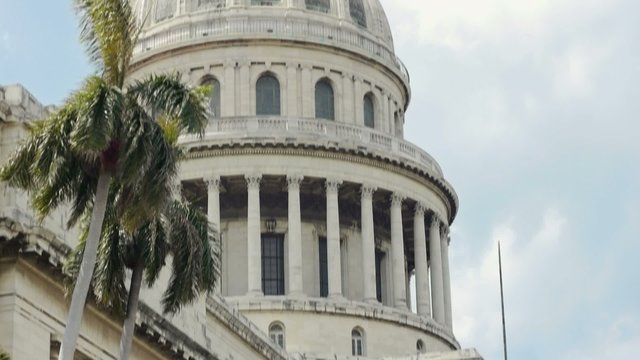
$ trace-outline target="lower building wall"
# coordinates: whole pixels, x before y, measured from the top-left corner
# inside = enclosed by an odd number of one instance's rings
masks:
[[[290,353],[301,353],[305,352],[332,355],[328,358],[334,359],[334,355],[343,356],[351,355],[351,331],[357,327],[364,331],[366,353],[366,357],[389,357],[415,355],[417,340],[423,340],[427,352],[437,352],[452,351],[451,347],[440,339],[421,330],[384,321],[367,319],[360,317],[333,315],[324,315],[312,312],[302,312],[266,311],[243,311],[244,315],[266,333],[274,321],[283,324],[285,328],[285,348]]]
[[[12,360],[47,360],[58,355],[51,352],[53,342],[61,340],[64,330],[64,323],[67,317],[68,302],[64,297],[63,289],[59,282],[40,270],[36,265],[21,259],[0,260],[0,325],[0,346],[10,353]],[[77,355],[83,355],[92,359],[117,359],[121,325],[106,316],[92,305],[88,305],[85,311],[77,348]],[[143,341],[135,338],[131,359],[168,359],[162,354],[156,351]]]

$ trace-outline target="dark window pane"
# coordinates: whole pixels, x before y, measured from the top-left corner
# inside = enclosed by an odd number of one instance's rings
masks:
[[[221,90],[219,80],[212,78],[206,80],[203,84],[211,87],[211,91],[209,100],[210,112],[214,118],[220,117],[221,111],[220,92]]]
[[[376,282],[376,296],[378,301],[382,303],[382,282],[381,269],[382,271],[381,265],[385,255],[385,253],[380,251],[376,250],[375,255],[375,260]]]
[[[330,0],[305,0],[306,9],[317,11],[321,12],[328,13],[330,9]]]
[[[365,10],[364,5],[362,0],[349,0],[349,6],[350,14],[352,18],[357,24],[366,28],[367,24]]]
[[[262,281],[263,291],[265,295],[284,295],[284,246],[283,248],[284,239],[283,235],[275,234],[262,234]]]
[[[256,82],[256,115],[280,115],[280,86],[278,80],[273,76],[268,74],[263,76]]]
[[[371,94],[367,94],[364,98],[363,104],[364,108],[364,122],[366,127],[373,128],[375,127],[375,116],[373,99]]]
[[[334,94],[331,84],[326,80],[321,80],[316,84],[315,93],[315,112],[316,118],[335,120],[335,115]]]
[[[320,280],[319,278],[320,286],[320,297],[328,297],[328,274],[327,251],[327,237],[321,237],[318,239],[319,249],[319,270]]]

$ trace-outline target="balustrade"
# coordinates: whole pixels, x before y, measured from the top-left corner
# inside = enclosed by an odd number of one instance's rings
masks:
[[[225,18],[196,20],[155,32],[149,31],[141,36],[134,50],[134,56],[138,57],[143,56],[148,52],[158,50],[182,42],[195,41],[208,38],[240,38],[249,36],[272,37],[350,47],[387,65],[398,72],[403,80],[409,83],[409,75],[406,68],[399,58],[395,56],[394,52],[374,37],[369,37],[363,32],[323,22],[300,18],[272,19],[273,18],[247,17],[236,18],[231,15]],[[170,21],[189,21],[184,18],[179,18]]]

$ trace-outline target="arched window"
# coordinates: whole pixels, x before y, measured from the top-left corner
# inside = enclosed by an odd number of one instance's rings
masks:
[[[195,10],[208,9],[220,9],[225,7],[226,5],[226,0],[192,0],[193,2],[192,8]]]
[[[256,115],[280,115],[280,85],[278,80],[271,74],[265,74],[259,78],[256,84]]]
[[[365,126],[371,128],[375,128],[375,114],[373,96],[371,93],[367,93],[363,99],[364,115],[364,122]]]
[[[326,13],[328,13],[330,9],[330,0],[305,0],[305,3],[306,9]]]
[[[269,337],[279,346],[284,349],[285,347],[285,334],[284,327],[281,323],[277,322],[273,322],[269,327]]]
[[[425,353],[426,351],[425,345],[423,341],[419,339],[416,343],[416,352],[419,353]]]
[[[155,21],[161,21],[173,17],[176,9],[176,0],[160,0],[156,2],[155,17]]]
[[[352,337],[352,355],[355,356],[363,356],[365,355],[364,332],[362,329],[358,328],[354,328],[351,335]]]
[[[281,0],[251,0],[251,5],[266,6],[270,6],[279,5],[281,2]]]
[[[322,79],[316,83],[315,90],[315,118],[335,120],[335,115],[334,94],[333,89],[330,83],[327,79]]]
[[[208,78],[201,84],[206,85],[211,87],[211,91],[209,97],[209,104],[211,116],[218,119],[221,115],[221,106],[220,95],[221,91],[220,84],[218,80],[214,78]]]
[[[363,27],[367,27],[367,23],[364,5],[362,0],[349,0],[349,8],[351,17],[355,23]]]

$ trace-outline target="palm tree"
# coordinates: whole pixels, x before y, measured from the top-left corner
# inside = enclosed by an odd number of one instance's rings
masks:
[[[189,204],[174,200],[157,216],[144,224],[132,234],[128,234],[119,223],[114,208],[108,208],[98,254],[96,270],[93,279],[93,292],[97,301],[119,313],[127,312],[121,337],[119,359],[124,360],[129,358],[134,332],[139,295],[143,281],[148,287],[153,286],[157,279],[168,255],[172,256],[172,275],[162,300],[163,312],[173,314],[177,312],[182,305],[192,302],[200,292],[213,290],[219,273],[218,239],[214,230],[210,226],[206,215]],[[71,276],[77,276],[84,249],[87,232],[85,227],[80,243],[70,255],[66,267]],[[128,296],[125,285],[127,268],[132,270]]]
[[[151,110],[164,114],[175,126],[173,137],[182,132],[198,133],[202,135],[207,122],[205,91],[195,91],[182,84],[178,75],[152,75],[137,81],[126,81],[135,43],[140,30],[128,0],[75,0],[81,23],[81,40],[86,46],[89,57],[99,69],[98,74],[89,77],[78,91],[71,95],[59,109],[46,119],[33,125],[29,136],[0,171],[0,178],[11,185],[32,192],[34,210],[41,219],[61,204],[70,202],[72,211],[67,226],[72,226],[82,217],[91,214],[86,239],[86,244],[73,293],[59,357],[62,360],[71,360],[74,353],[85,303],[96,261],[96,255],[106,209],[110,184],[117,183],[119,191],[114,208],[123,228],[130,233],[157,216],[165,207],[168,192],[175,176],[177,159],[165,129],[156,122]]]

